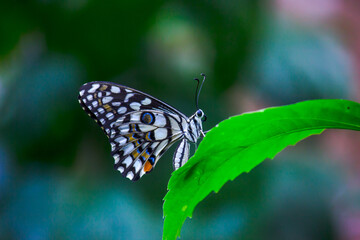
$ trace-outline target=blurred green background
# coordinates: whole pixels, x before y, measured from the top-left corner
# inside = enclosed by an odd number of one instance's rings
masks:
[[[173,147],[164,155],[154,171],[137,182],[130,182],[114,169],[108,141],[100,128],[82,110],[77,101],[78,89],[83,83],[93,81],[112,81],[144,91],[174,106],[188,116],[195,112],[194,95],[196,83],[193,79],[203,72],[208,75],[200,99],[200,106],[209,118],[203,127],[208,130],[229,116],[272,106],[288,104],[308,99],[339,98],[360,101],[360,3],[356,0],[270,0],[182,1],[108,0],[30,0],[26,1],[0,1],[0,239],[160,239],[162,234],[162,202],[172,170]],[[312,137],[284,151],[273,161],[266,161],[252,171],[225,185],[219,194],[212,194],[196,208],[192,219],[186,221],[181,233],[182,239],[334,239],[351,240],[360,239],[360,132],[328,130],[323,135]]]

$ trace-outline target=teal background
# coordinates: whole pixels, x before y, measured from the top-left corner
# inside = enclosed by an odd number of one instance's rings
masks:
[[[282,105],[310,99],[342,98],[360,102],[360,6],[356,0],[303,1],[275,0],[271,1],[249,0],[206,1],[84,0],[30,0],[26,1],[1,1],[0,9],[0,239],[160,239],[162,235],[162,202],[172,170],[173,147],[164,155],[154,171],[137,182],[130,182],[114,169],[108,141],[100,128],[83,111],[77,101],[78,89],[83,83],[93,81],[110,81],[141,90],[170,104],[189,116],[195,111],[194,95],[196,83],[193,79],[203,72],[208,75],[198,103],[208,117],[203,128],[209,129],[230,116],[267,107]],[[358,132],[330,130],[321,135],[312,137],[282,152],[272,161],[267,160],[248,174],[242,175],[224,187],[218,194],[212,194],[196,208],[192,219],[185,222],[181,236],[185,239],[360,239],[360,227],[360,136]]]

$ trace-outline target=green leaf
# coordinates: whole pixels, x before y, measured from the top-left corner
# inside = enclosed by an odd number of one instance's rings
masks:
[[[286,147],[292,145],[313,134],[319,134],[326,129],[332,128],[341,129],[360,130],[360,103],[344,100],[313,100],[280,107],[276,107],[232,117],[222,122],[207,133],[193,157],[182,167],[173,173],[168,185],[168,192],[164,199],[164,226],[163,239],[176,239],[180,234],[181,227],[187,217],[191,217],[195,206],[212,191],[217,192],[228,181],[234,179],[243,172],[248,172],[266,158],[272,158]]]

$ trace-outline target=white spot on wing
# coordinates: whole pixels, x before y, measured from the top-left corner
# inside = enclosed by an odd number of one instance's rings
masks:
[[[120,107],[117,112],[120,114],[122,114],[126,112],[127,110],[127,108],[125,107]]]
[[[157,128],[157,127],[150,125],[142,124],[138,124],[138,126],[142,132],[146,132],[151,131]]]
[[[121,134],[124,134],[129,132],[129,125],[120,125],[118,128]]]
[[[113,157],[115,161],[115,165],[116,164],[119,162],[120,158],[119,154],[115,154]]]
[[[128,140],[124,137],[120,136],[121,137],[116,138],[114,141],[118,143],[120,144],[118,145],[122,145],[126,143],[127,141]]]
[[[108,97],[104,97],[102,101],[103,101],[103,104],[105,104],[109,102],[114,98],[110,96]]]
[[[126,157],[122,163],[125,164],[126,168],[131,164],[132,160],[132,159],[129,155],[127,158]]]
[[[127,89],[125,89],[126,92],[131,93],[132,91],[133,90]]]
[[[92,104],[95,108],[96,107],[98,106],[98,102],[97,101],[93,101]]]
[[[166,124],[166,119],[163,114],[155,114],[155,121],[153,125],[160,127],[164,127]]]
[[[117,170],[121,172],[122,174],[124,172],[124,168],[120,166]]]
[[[140,108],[141,104],[137,102],[134,102],[130,104],[130,106],[133,110],[138,111]]]
[[[154,142],[151,146],[152,149],[155,149],[159,144],[159,142]]]
[[[155,156],[159,155],[160,151],[164,149],[163,148],[167,145],[168,141],[169,140],[165,140],[161,142],[160,142],[159,146],[155,149],[154,154]]]
[[[116,121],[117,122],[113,122],[111,125],[111,127],[114,127],[114,124],[116,126],[120,126],[123,122],[125,118],[125,116],[121,116],[123,117],[119,117]]]
[[[179,116],[175,114],[171,114],[171,116],[175,118],[178,122],[181,122],[180,116]]]
[[[129,101],[129,97],[130,98],[135,95],[132,93],[128,93],[130,94],[127,94],[124,100],[124,102],[128,102]]]
[[[82,90],[79,92],[80,96],[84,96],[83,95],[85,91],[86,90]]]
[[[110,112],[106,114],[106,117],[110,120],[112,120],[114,118],[114,114]]]
[[[112,105],[115,106],[120,106],[121,103],[119,102],[112,102]]]
[[[111,136],[109,137],[113,138],[115,135],[115,130],[113,128],[111,131]]]
[[[105,124],[105,120],[104,119],[100,119],[101,124]]]
[[[130,121],[135,122],[139,122],[140,120],[140,118],[141,112],[136,112],[132,114],[131,113],[130,120]]]
[[[136,174],[138,171],[139,171],[142,165],[142,163],[140,159],[139,159],[134,163],[133,167],[134,166]]]
[[[151,103],[151,99],[147,98],[145,98],[145,99],[141,101],[141,104],[145,105],[149,105]]]
[[[114,151],[116,147],[116,144],[112,142],[111,143],[111,151]],[[114,157],[115,159],[115,154]]]
[[[140,174],[140,179],[145,173],[145,172],[143,168],[142,167]]]
[[[92,87],[88,92],[90,93],[94,93],[100,86],[100,84],[93,84]]]
[[[126,176],[128,179],[132,180],[134,176],[134,173],[131,171],[129,171]]]
[[[111,88],[111,92],[114,93],[120,93],[120,88],[116,86],[112,86]]]
[[[90,102],[91,101],[93,100],[93,96],[91,94],[87,96],[87,98]]]
[[[102,114],[106,111],[102,108],[98,108],[98,112],[101,114]]]
[[[176,122],[173,118],[169,117],[170,124],[172,129],[176,130],[180,130],[181,129],[177,121]]]
[[[130,144],[128,144],[123,148],[124,154],[125,155],[127,155],[132,152],[133,149],[134,151],[134,146],[131,142]]]

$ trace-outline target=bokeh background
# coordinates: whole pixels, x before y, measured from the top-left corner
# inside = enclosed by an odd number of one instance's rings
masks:
[[[114,170],[109,144],[101,129],[83,111],[77,101],[78,89],[83,83],[93,81],[112,81],[144,91],[174,106],[188,116],[195,111],[194,96],[196,83],[193,79],[203,72],[208,75],[200,99],[200,106],[209,117],[203,128],[209,129],[227,117],[249,111],[311,99],[338,98],[360,101],[360,4],[358,0],[241,0],[212,1],[80,0],[41,0],[13,1],[9,0],[0,2],[0,239],[160,239],[162,235],[162,204],[172,170],[173,147],[165,154],[152,173],[133,183]],[[196,208],[192,219],[185,222],[181,234],[183,239],[329,239],[360,240],[360,132],[329,130],[319,136],[314,136],[282,152],[273,161],[267,160],[250,172],[225,185],[219,194],[212,194]]]

